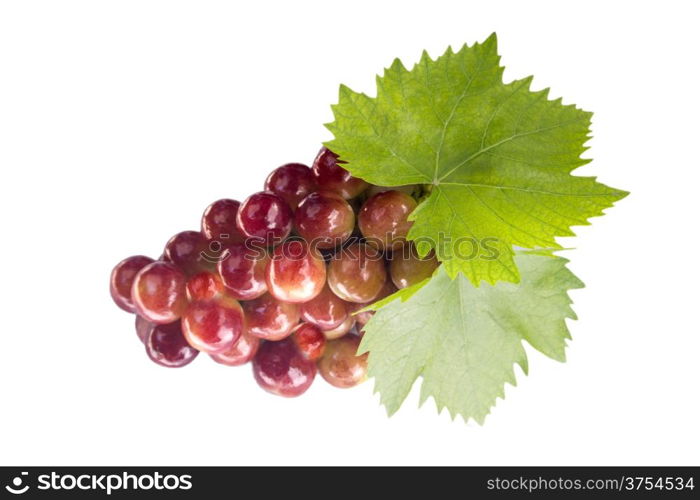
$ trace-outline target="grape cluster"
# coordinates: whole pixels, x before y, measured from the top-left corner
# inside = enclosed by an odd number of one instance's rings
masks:
[[[421,187],[407,186],[396,188],[374,186],[350,175],[335,153],[323,147],[310,167],[293,162],[274,169],[265,182],[264,191],[253,194],[241,203],[227,198],[213,202],[203,213],[200,231],[184,231],[170,238],[159,260],[136,255],[123,260],[111,271],[110,292],[117,306],[136,315],[136,331],[150,359],[166,368],[188,365],[201,351],[223,365],[236,366],[251,362],[256,383],[271,393],[293,398],[307,391],[318,371],[327,382],[339,388],[352,387],[366,379],[367,355],[356,356],[363,330],[372,313],[361,310],[367,305],[431,276],[438,264],[433,255],[421,259],[406,238],[411,223],[407,217],[416,207]]]

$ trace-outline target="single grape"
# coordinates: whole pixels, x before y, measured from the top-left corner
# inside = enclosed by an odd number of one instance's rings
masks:
[[[309,301],[320,293],[326,281],[326,265],[319,251],[312,248],[303,240],[288,240],[275,249],[266,269],[266,280],[269,293],[277,299],[285,302],[300,303]]]
[[[151,330],[155,325],[138,315],[135,315],[135,327],[137,335],[139,339],[142,343],[145,343]]]
[[[286,201],[292,209],[296,209],[300,201],[309,194],[317,189],[315,180],[312,171],[308,166],[298,163],[289,163],[275,169],[267,178],[265,184],[265,190],[276,194]]]
[[[344,336],[350,332],[356,324],[356,320],[353,316],[349,315],[340,325],[332,329],[323,330],[324,337],[328,340],[332,340],[340,338]]]
[[[355,243],[339,251],[329,263],[328,272],[328,285],[335,294],[342,299],[350,302],[363,303],[373,301],[383,288],[387,278],[384,260],[380,253],[375,249],[363,244]]]
[[[248,329],[251,334],[260,338],[273,341],[281,340],[290,335],[293,329],[299,322],[300,318],[298,306],[296,304],[279,301],[269,294],[265,294],[257,299],[243,303]]]
[[[132,299],[131,292],[134,280],[139,271],[154,261],[148,257],[140,255],[126,258],[120,262],[113,268],[110,279],[110,294],[116,304],[122,309],[128,312],[135,312],[135,306]]]
[[[224,285],[218,273],[205,271],[194,275],[188,279],[186,286],[187,297],[190,302],[202,300],[206,300],[214,298],[224,292]]]
[[[316,360],[322,355],[326,342],[326,338],[321,330],[316,326],[306,323],[302,323],[293,332],[292,337],[298,349],[305,358],[311,360]]]
[[[370,198],[364,203],[358,215],[358,226],[363,235],[369,242],[381,249],[397,249],[402,247],[406,240],[406,236],[412,224],[407,218],[416,207],[418,203],[410,196],[400,191],[385,191]]]
[[[229,366],[240,366],[252,360],[258,350],[261,340],[257,337],[252,335],[245,329],[240,338],[230,348],[223,352],[209,355],[218,363]]]
[[[318,191],[310,194],[302,200],[295,213],[295,225],[297,233],[318,249],[328,249],[338,247],[352,235],[355,225],[355,214],[349,203],[340,195],[331,191]]]
[[[217,269],[229,295],[239,300],[252,300],[261,296],[267,292],[267,284],[265,278],[265,272],[269,259],[266,252],[262,249],[247,246],[243,243],[236,243],[229,246],[224,252],[221,259],[217,264]]]
[[[199,353],[197,350],[190,346],[183,335],[180,322],[169,323],[171,324],[156,325],[152,328],[146,340],[145,345],[147,354],[151,360],[160,365],[173,368],[188,365]]]
[[[207,207],[202,217],[201,226],[202,234],[209,240],[213,240],[219,242],[223,248],[231,243],[242,242],[245,240],[245,236],[238,228],[236,221],[236,217],[240,206],[240,202],[230,199],[221,199],[214,202]]]
[[[363,192],[369,185],[364,180],[354,177],[340,165],[347,163],[339,159],[337,155],[323,146],[315,158],[312,169],[316,182],[321,189],[334,191],[340,194],[343,198],[348,199],[354,198]]]
[[[318,369],[322,377],[330,384],[339,388],[349,388],[357,385],[367,379],[367,364],[368,352],[357,357],[357,352],[360,342],[360,337],[353,335],[348,335],[338,339],[327,343],[325,350],[318,364]]]
[[[393,252],[390,264],[390,273],[391,279],[395,286],[400,289],[407,287],[420,282],[432,276],[439,263],[432,251],[424,260],[418,256],[417,251],[413,245],[406,246],[401,250]]]
[[[248,197],[242,204],[239,209],[236,220],[239,228],[247,237],[263,241],[268,245],[275,245],[281,243],[291,233],[293,214],[291,208],[280,196],[269,192],[258,192]]]
[[[292,339],[286,339],[278,342],[264,342],[253,360],[253,371],[255,380],[262,388],[271,393],[285,397],[295,397],[301,395],[311,386],[316,374],[316,364],[312,361],[308,360],[300,353]]]
[[[187,307],[186,286],[186,275],[172,263],[157,261],[146,266],[136,275],[132,287],[132,297],[136,312],[145,319],[153,323],[160,324],[172,323],[180,318]]]
[[[210,354],[215,354],[223,352],[231,348],[240,337],[244,328],[245,320],[243,311],[239,303],[232,298],[223,296],[218,299],[198,301],[190,304],[182,319],[182,329],[185,337],[191,346],[200,351]]]
[[[318,296],[308,302],[301,304],[300,308],[301,316],[305,321],[314,325],[323,330],[329,330],[339,326],[348,318],[348,306],[350,303],[346,302],[333,293],[326,284]]]
[[[164,250],[165,260],[174,264],[189,276],[205,270],[209,270],[213,269],[215,263],[212,259],[207,257],[209,249],[209,242],[201,232],[193,231],[183,231],[173,236],[166,245]]]

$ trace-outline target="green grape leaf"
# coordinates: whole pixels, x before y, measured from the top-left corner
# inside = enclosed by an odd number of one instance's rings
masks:
[[[524,248],[559,248],[555,236],[572,236],[571,225],[587,225],[590,217],[602,215],[604,210],[628,194],[597,182],[595,178],[570,175],[572,171],[590,161],[580,158],[590,134],[591,114],[557,100],[548,100],[548,90],[530,91],[531,77],[504,84],[495,33],[483,43],[462,47],[457,53],[450,49],[433,61],[426,52],[410,72],[398,59],[377,80],[377,96],[372,98],[341,85],[338,104],[333,106],[334,122],[326,125],[335,137],[325,145],[349,163],[345,166],[352,174],[375,184],[386,186],[426,184],[430,192],[410,217],[415,222],[407,238],[415,241],[421,255],[425,255],[433,248],[452,279],[461,272],[477,286],[482,282],[519,281],[520,275],[514,260],[513,246]]]
[[[375,378],[375,391],[380,393],[382,402],[390,415],[398,410],[418,377],[422,377],[421,405],[432,395],[440,412],[446,407],[454,419],[456,415],[482,423],[499,396],[503,398],[505,382],[515,385],[514,365],[518,364],[526,374],[528,367],[523,340],[554,360],[564,361],[566,342],[570,337],[565,318],[576,319],[567,291],[584,286],[566,267],[567,259],[520,252],[514,257],[522,275],[520,285],[506,282],[475,287],[462,274],[452,280],[442,265],[430,280],[398,292],[374,307],[378,310],[365,327],[359,353],[369,352],[369,376]]]

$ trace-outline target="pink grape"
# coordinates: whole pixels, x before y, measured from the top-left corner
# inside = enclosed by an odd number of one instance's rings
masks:
[[[131,293],[134,280],[139,271],[149,264],[155,261],[147,256],[137,255],[125,259],[120,262],[113,268],[110,279],[110,293],[115,303],[122,309],[128,312],[136,312]]]
[[[316,297],[321,291],[326,281],[326,264],[318,250],[311,248],[305,241],[297,240],[289,240],[276,248],[266,268],[266,280],[269,293],[277,299],[285,302],[300,303],[309,301]]]
[[[287,339],[277,342],[264,342],[258,351],[253,361],[253,371],[255,380],[262,388],[271,393],[285,397],[296,397],[306,392],[313,382],[317,370],[316,365],[313,361],[305,359],[295,345],[292,339]]]
[[[153,323],[160,324],[172,323],[180,318],[187,307],[186,288],[186,275],[172,263],[157,261],[146,266],[136,275],[132,287],[132,296],[136,312],[145,319]]]

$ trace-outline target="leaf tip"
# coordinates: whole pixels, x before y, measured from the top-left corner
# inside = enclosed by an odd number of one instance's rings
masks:
[[[352,90],[346,85],[342,83],[339,86],[339,96],[343,96],[348,94],[352,92]]]
[[[486,38],[482,44],[482,45],[486,47],[492,45],[496,49],[497,49],[498,41],[497,33],[494,31]]]

